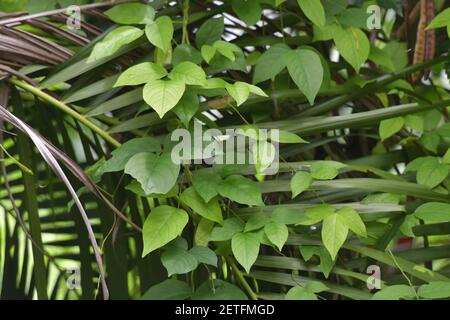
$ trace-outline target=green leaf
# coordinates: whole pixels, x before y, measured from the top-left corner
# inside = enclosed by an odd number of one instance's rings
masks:
[[[324,71],[320,58],[313,50],[305,49],[298,49],[290,52],[285,55],[286,63],[289,73],[295,83],[300,90],[307,98],[310,104],[313,105],[316,96],[322,84]]]
[[[259,2],[256,0],[232,0],[232,8],[234,12],[238,15],[238,17],[248,25],[254,25],[259,21],[261,17],[261,13],[262,9]]]
[[[348,232],[348,228],[344,219],[339,213],[335,213],[328,216],[323,220],[322,233],[322,240],[326,249],[327,249],[331,256],[332,260],[336,260],[335,259],[339,250],[344,243],[347,237]]]
[[[178,196],[179,192],[179,189],[177,184],[173,185],[175,186],[165,194],[158,194],[154,193],[148,194],[142,189],[141,185],[138,181],[134,180],[124,188],[142,197],[145,197],[163,199],[172,198]]]
[[[169,111],[175,107],[182,97],[185,90],[185,84],[178,80],[154,80],[147,83],[144,87],[143,91],[143,95],[144,101],[154,109],[158,114],[161,118]]]
[[[189,286],[185,282],[174,279],[168,279],[160,283],[151,287],[141,298],[141,300],[183,300],[191,296],[191,290]]]
[[[385,47],[381,49],[371,46],[370,52],[369,59],[381,66],[385,70],[391,72],[400,70],[405,67],[408,63],[408,52],[406,48],[406,44],[402,42],[391,41],[387,43]],[[410,83],[402,83],[406,86],[410,86]],[[400,82],[394,83],[393,81],[392,85],[398,84]]]
[[[419,116],[415,115],[409,115],[405,117],[405,126],[419,132],[423,132],[423,118]]]
[[[328,24],[326,25],[321,27],[316,25],[313,26],[313,34],[314,32],[313,38],[313,42],[321,41],[325,41],[333,39],[335,32],[339,32],[338,28],[342,28],[339,25],[335,24]]]
[[[212,279],[214,280],[209,280],[202,284],[197,290],[192,297],[192,300],[247,300],[247,297],[238,287],[234,285],[219,279]]]
[[[318,255],[319,249],[318,247],[314,246],[299,246],[299,250],[301,255],[305,262],[308,262],[314,255]]]
[[[255,84],[274,78],[278,74],[286,67],[285,55],[291,51],[290,47],[282,43],[272,45],[268,50],[264,52],[258,60],[254,69],[253,82]]]
[[[264,228],[264,231],[267,237],[270,241],[272,243],[281,251],[288,238],[288,229],[285,224],[283,224],[276,222],[271,222],[267,224],[266,224]]]
[[[370,50],[370,44],[368,39],[366,35],[360,29],[351,27],[347,29],[339,28],[335,29],[333,37],[338,51],[351,66],[358,72],[359,72],[361,65],[366,61],[369,56]]]
[[[306,289],[311,292],[316,293],[318,293],[329,290],[330,288],[325,285],[324,283],[317,281],[309,281],[306,286]]]
[[[414,231],[413,233],[413,228],[417,223],[417,218],[413,215],[407,215],[404,220],[399,229],[402,233],[408,237],[414,238],[415,236]]]
[[[403,117],[397,117],[395,118],[387,119],[380,122],[379,130],[379,134],[382,141],[383,141],[397,133],[402,129],[405,123]]]
[[[194,211],[203,217],[212,221],[222,224],[223,222],[222,214],[220,206],[217,198],[212,198],[209,202],[205,202],[201,196],[197,193],[192,186],[184,191],[181,195],[180,199]]]
[[[346,27],[366,28],[368,19],[370,18],[370,16],[366,11],[364,8],[349,8],[338,14],[336,18],[339,22],[341,24]]]
[[[450,204],[435,202],[430,202],[422,205],[417,208],[414,213],[414,216],[425,221],[427,223],[450,222]]]
[[[372,300],[395,300],[404,299],[406,298],[411,299],[415,298],[416,294],[413,288],[407,285],[393,285],[384,288],[373,295]]]
[[[196,44],[197,48],[201,49],[205,45],[210,45],[214,44],[218,40],[220,40],[222,35],[224,32],[224,20],[222,16],[218,18],[209,19],[201,25],[196,34]]]
[[[153,7],[149,5],[138,3],[130,3],[126,4],[117,5],[106,11],[103,13],[106,15],[114,22],[120,24],[147,24],[153,22],[155,15],[155,11]]]
[[[350,207],[344,207],[337,211],[337,212],[343,219],[348,228],[356,234],[361,236],[363,237],[367,237],[367,233],[365,225],[363,221],[357,211]]]
[[[179,236],[188,222],[188,215],[184,210],[171,207],[166,205],[162,205],[152,210],[145,222],[143,228],[143,240],[144,246],[142,256],[143,257],[173,240]]]
[[[227,178],[220,183],[217,189],[218,193],[222,196],[238,203],[243,204],[254,206],[263,206],[262,195],[261,190],[258,184],[252,180],[238,175],[232,175]]]
[[[402,69],[407,66],[408,62],[408,51],[406,43],[394,41],[389,41],[386,45],[382,50],[387,56],[390,61],[391,67],[391,71],[397,71]]]
[[[378,2],[381,6],[382,8],[389,9],[393,9],[398,15],[402,15],[403,11],[403,6],[401,1],[397,0],[379,0]]]
[[[189,61],[192,62],[197,65],[202,63],[203,59],[201,54],[198,50],[191,46],[187,44],[182,44],[177,46],[173,52],[172,63],[175,66],[185,61]]]
[[[245,73],[247,72],[247,68],[246,59],[244,54],[240,49],[234,55],[235,59],[230,61],[229,57],[225,57],[223,54],[215,55],[214,57],[209,64],[213,68],[215,68],[213,70],[223,71],[230,70],[235,70],[240,71]]]
[[[324,8],[321,3],[320,0],[297,0],[298,3],[303,12],[315,25],[324,26],[326,21]]]
[[[422,298],[429,299],[440,299],[449,298],[450,296],[450,281],[435,281],[421,286],[418,291],[418,295]]]
[[[198,261],[195,257],[185,250],[175,247],[171,247],[162,253],[161,257],[161,261],[163,265],[166,269],[169,277],[175,274],[184,274],[192,271],[196,269],[198,265]]]
[[[244,223],[240,220],[237,218],[231,218],[224,220],[223,227],[216,227],[212,230],[210,238],[210,241],[226,241],[232,239],[233,236],[238,233],[244,230]]]
[[[199,108],[199,99],[196,92],[193,90],[186,90],[179,102],[177,104],[172,110],[178,117],[187,129],[188,128],[190,121],[194,116],[197,112]]]
[[[322,3],[325,9],[326,15],[327,15],[327,19],[336,15],[342,12],[346,9],[348,2],[347,0],[322,0]]]
[[[246,86],[247,86],[251,94],[252,94],[264,97],[268,97],[268,96],[262,89],[257,86],[243,82],[240,83],[242,83]]]
[[[265,174],[265,170],[271,166],[274,162],[276,158],[276,150],[273,144],[269,142],[265,141],[256,141],[251,147],[252,157],[256,170],[256,176]]]
[[[447,26],[447,28],[450,24],[450,8],[447,8],[436,16],[427,27],[426,30],[427,30],[444,27]]]
[[[214,49],[215,47],[219,53],[228,59],[234,62],[236,58],[235,55],[236,52],[240,52],[241,50],[239,47],[232,43],[225,41],[221,40],[217,40],[213,45]]]
[[[171,158],[171,153],[164,153],[161,155],[157,155],[153,153],[143,152],[135,155],[125,164],[125,173],[129,174],[137,180],[146,194],[156,193],[163,194],[169,192],[176,183],[180,169],[180,165],[174,164]]]
[[[268,215],[264,213],[260,212],[258,213],[254,213],[249,219],[246,223],[244,231],[247,232],[254,231],[263,228],[266,224],[270,223],[270,219]]]
[[[238,81],[239,82],[235,82],[232,86],[231,84],[226,84],[226,87],[227,91],[230,95],[236,102],[237,106],[239,106],[245,102],[249,97],[251,92],[257,95],[267,97],[267,96],[259,87],[242,82]]]
[[[188,85],[199,85],[201,86],[206,85],[206,75],[202,68],[195,64],[189,61],[185,61],[175,66],[173,70],[170,72],[168,77],[173,80],[183,82]]]
[[[340,169],[346,166],[345,165],[341,163],[334,161],[329,161],[326,160],[322,161],[316,161],[312,163],[311,168],[311,176],[316,179],[325,180],[329,180],[333,179],[338,176],[339,172],[339,168]]]
[[[217,174],[209,171],[195,171],[192,177],[193,187],[202,198],[207,202],[208,202],[214,197],[218,194],[217,188],[221,181],[221,177]]]
[[[148,137],[141,138],[135,138],[130,140],[126,142],[116,149],[111,152],[112,157],[102,165],[101,170],[103,172],[113,172],[120,171],[124,169],[127,162],[135,155],[142,152],[157,152],[161,151],[161,146],[158,140],[154,138]]]
[[[449,173],[449,166],[442,164],[435,158],[426,161],[421,165],[417,171],[417,175],[416,178],[418,183],[427,186],[431,188],[438,186],[441,182],[445,180]]]
[[[214,227],[214,223],[210,220],[203,218],[202,217],[197,225],[197,226],[194,237],[194,243],[199,246],[207,246],[210,240],[211,233]]]
[[[167,16],[161,16],[153,22],[146,25],[145,32],[147,38],[151,44],[160,49],[167,54],[171,46],[171,42],[173,35],[174,30],[172,20]]]
[[[115,29],[107,34],[104,39],[97,43],[94,47],[89,57],[88,58],[87,63],[91,63],[114,54],[117,51],[123,46],[141,37],[145,33],[140,29],[135,27],[127,26],[123,26]]]
[[[313,255],[315,255],[319,256],[320,260],[319,269],[327,279],[329,275],[332,269],[333,269],[334,263],[328,251],[324,247],[310,246],[300,246],[299,249],[302,256],[305,261],[306,262],[307,262],[311,259]]]
[[[212,250],[205,246],[195,246],[189,250],[189,253],[196,258],[199,263],[202,263],[217,267],[217,258],[216,254]]]
[[[4,12],[8,12],[25,11],[30,8],[26,8],[30,5],[31,0],[2,0],[4,1],[0,1],[0,11]],[[42,5],[44,3],[40,0],[39,1],[38,3]],[[49,3],[45,3],[46,6]]]
[[[319,268],[326,278],[328,278],[330,273],[334,266],[334,262],[331,256],[327,250],[327,249],[322,247],[319,252],[320,260]]]
[[[311,220],[307,223],[310,224],[315,224],[323,220],[334,213],[336,210],[333,206],[326,204],[320,204],[306,210],[305,215]]]
[[[247,273],[249,273],[252,266],[256,260],[259,252],[260,244],[259,238],[256,234],[252,233],[242,233],[242,232],[234,235],[231,242],[232,251],[237,261],[243,266]]]
[[[315,293],[318,293],[329,290],[329,289],[326,285],[321,282],[317,281],[309,281],[306,285],[305,287],[296,286],[290,289],[286,295],[285,299],[290,300],[317,300]]]
[[[437,158],[432,156],[426,156],[424,157],[419,157],[410,162],[406,167],[406,172],[413,171],[418,171],[422,165],[423,166],[425,163],[429,162],[433,163],[435,165],[439,164],[439,162]]]
[[[275,138],[271,136],[271,140],[274,141],[281,143],[291,144],[298,143],[310,143],[297,135],[293,133],[283,130],[278,130],[278,136],[279,137]]]
[[[292,198],[294,198],[310,187],[313,181],[313,179],[309,173],[302,171],[298,171],[293,177],[291,180],[291,184]]]
[[[114,86],[115,87],[131,85],[137,85],[149,82],[149,81],[161,79],[167,75],[167,71],[162,67],[154,63],[149,62],[145,62],[133,66],[129,68],[120,75]]]
[[[426,148],[428,150],[434,153],[437,153],[441,138],[440,137],[437,133],[433,132],[424,132],[420,138],[419,140],[420,144]]]
[[[442,162],[445,164],[450,164],[450,147],[446,152],[442,159]]]
[[[318,300],[317,296],[313,293],[307,290],[306,288],[298,286],[295,286],[290,289],[287,293],[285,297],[286,300]]]
[[[208,63],[213,59],[217,51],[218,50],[214,47],[209,45],[203,45],[201,48],[201,54],[204,60]]]
[[[282,223],[287,225],[296,224],[308,218],[303,214],[304,213],[298,211],[297,209],[289,208],[285,208],[281,207],[283,208],[276,208],[272,213],[270,216],[272,220],[277,222]]]

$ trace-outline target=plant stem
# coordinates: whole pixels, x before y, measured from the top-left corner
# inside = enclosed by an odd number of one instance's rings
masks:
[[[245,279],[243,274],[242,273],[232,260],[231,258],[227,258],[227,260],[237,277],[240,282],[249,295],[252,300],[258,300],[258,298],[256,294],[252,289],[248,283]]]
[[[0,21],[0,25],[11,25],[23,22],[29,20],[45,17],[53,15],[62,14],[66,13],[67,8],[58,9],[30,14],[3,20],[4,21]],[[79,9],[83,11],[85,10],[98,8],[111,6],[123,3],[132,2],[136,2],[139,0],[117,0],[113,1],[109,1],[105,2],[88,4],[79,6]]]
[[[64,112],[80,122],[92,130],[115,147],[119,147],[121,144],[109,134],[104,130],[99,127],[93,123],[84,116],[80,114],[71,108],[67,105],[46,93],[42,90],[24,82],[20,80],[14,79],[7,80],[12,84],[16,85],[24,90],[29,92],[40,98],[44,101],[63,111]]]
[[[182,37],[182,43],[185,44],[190,44],[189,38],[189,34],[187,29],[189,22],[189,0],[184,0],[183,5],[183,18]]]

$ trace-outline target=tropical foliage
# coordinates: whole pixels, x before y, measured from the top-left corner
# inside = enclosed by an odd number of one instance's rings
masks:
[[[450,297],[450,121],[449,49],[450,45],[450,2],[445,0],[230,0],[221,1],[177,0],[95,2],[86,0],[0,0],[0,298],[5,299],[282,299],[441,299]],[[180,164],[173,160],[173,133],[182,128],[193,133],[198,125],[221,132],[221,139],[230,139],[227,129],[238,129],[243,136],[252,136],[250,129],[278,130],[270,141],[257,135],[258,144],[280,153],[277,173],[267,174],[269,156],[257,148],[248,150],[255,160],[253,164],[212,164],[193,156]]]

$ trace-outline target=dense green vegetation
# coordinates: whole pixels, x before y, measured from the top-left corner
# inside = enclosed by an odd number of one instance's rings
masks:
[[[170,0],[97,2],[86,0],[0,0],[0,298],[5,299],[326,299],[444,299],[450,297],[450,86],[448,75],[450,68],[450,1],[440,0],[234,0],[228,1]],[[254,161],[238,165],[226,157],[226,164],[212,163],[200,152],[212,141],[235,140],[234,134],[244,139],[243,149]],[[173,160],[182,134],[194,134],[198,128],[215,130],[212,138],[197,144],[193,135],[181,164]],[[236,149],[226,147],[225,156]]]

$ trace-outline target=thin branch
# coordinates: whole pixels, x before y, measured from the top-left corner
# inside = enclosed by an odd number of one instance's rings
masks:
[[[14,18],[7,19],[0,21],[0,25],[8,25],[6,26],[12,25],[26,21],[32,19],[40,18],[59,14],[63,14],[67,12],[67,8],[61,8],[63,9],[58,9],[26,15]],[[81,11],[83,11],[96,8],[107,7],[123,3],[136,2],[138,0],[115,0],[117,1],[112,1],[97,3],[89,4],[78,6]]]
[[[8,81],[13,84],[35,95],[40,98],[44,101],[61,110],[70,116],[74,118],[92,130],[115,147],[119,147],[121,144],[108,133],[93,123],[88,119],[84,116],[80,114],[67,105],[48,94],[42,90],[29,84],[19,80],[15,79],[9,79]]]

